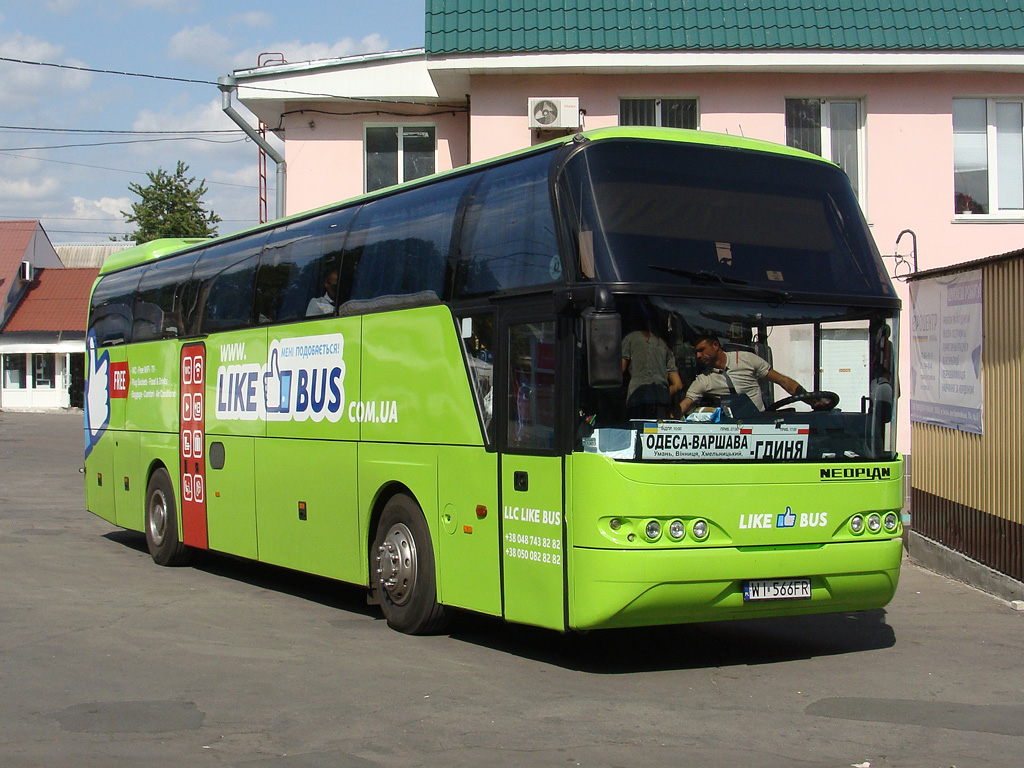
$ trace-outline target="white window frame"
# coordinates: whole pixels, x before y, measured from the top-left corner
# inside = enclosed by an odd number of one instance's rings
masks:
[[[619,96],[619,114],[618,119],[621,126],[621,105],[623,101],[651,101],[655,103],[655,127],[662,127],[662,102],[666,100],[681,101],[693,101],[695,108],[695,129],[699,130],[701,113],[700,108],[700,102],[698,98],[691,96],[654,96],[645,95],[641,96]]]
[[[1024,208],[1000,208],[999,203],[999,171],[998,152],[997,107],[1001,104],[1019,105],[1024,113],[1024,97],[1011,97],[957,96],[954,100],[969,100],[986,102],[986,157],[988,180],[988,199],[989,213],[954,212],[954,221],[977,221],[994,220],[1019,222],[1024,220]]]
[[[397,128],[399,140],[397,154],[397,161],[398,179],[396,184],[405,183],[404,172],[404,135],[407,130],[426,129],[434,129],[434,174],[438,170],[438,127],[436,122],[426,121],[416,121],[403,123],[388,122],[374,123],[365,123],[363,127],[363,142],[362,147],[363,169],[363,189],[364,193],[368,191],[368,171],[367,138],[368,130],[376,128]]]
[[[857,194],[862,210],[867,211],[866,111],[864,98],[858,97],[791,96],[785,99],[804,100],[815,99],[821,102],[820,126],[821,138],[821,156],[832,162],[837,162],[833,157],[831,134],[832,104],[854,104],[857,110],[856,123],[857,178],[852,180],[856,183]],[[789,128],[786,124],[787,140]],[[784,121],[786,115],[784,110]]]

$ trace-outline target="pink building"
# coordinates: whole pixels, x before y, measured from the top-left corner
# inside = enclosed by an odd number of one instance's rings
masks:
[[[814,7],[798,0],[700,0],[685,4],[668,0],[543,0],[533,3],[427,0],[425,48],[322,61],[279,64],[234,72],[238,99],[285,142],[286,213],[293,214],[392,184],[498,155],[568,132],[619,124],[652,124],[744,135],[808,149],[838,162],[850,175],[881,253],[906,257],[889,261],[896,277],[916,268],[931,269],[1024,247],[1024,11],[999,0],[975,0],[969,13],[947,13],[941,0],[823,0]],[[906,453],[911,449],[906,399],[901,406],[899,446]],[[904,323],[900,370],[909,371],[907,331]],[[906,307],[910,298],[904,282],[896,284]]]

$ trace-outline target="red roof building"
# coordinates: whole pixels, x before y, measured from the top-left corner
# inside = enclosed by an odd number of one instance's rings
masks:
[[[84,386],[84,357],[88,299],[99,269],[66,269],[38,221],[0,221],[0,409],[55,409],[81,405],[81,396]]]
[[[32,282],[2,329],[3,334],[37,332],[80,335],[84,338],[86,329],[88,303],[92,287],[99,273],[99,268],[83,268],[79,269],[45,269],[37,271]]]

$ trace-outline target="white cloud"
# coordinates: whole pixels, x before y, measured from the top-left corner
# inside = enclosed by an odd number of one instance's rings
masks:
[[[203,61],[207,71],[224,72],[257,66],[260,54],[268,52],[282,53],[287,62],[298,62],[345,57],[359,54],[384,51],[388,49],[387,39],[375,32],[358,40],[347,37],[333,43],[292,41],[264,43],[240,51],[236,50],[232,40],[212,24],[183,28],[170,38],[167,48],[167,54],[171,59],[188,62]],[[262,14],[249,14],[255,18]]]
[[[196,0],[125,0],[126,4],[130,7],[151,9],[176,13],[189,13],[194,11],[197,7]]]
[[[260,53],[267,51],[282,52],[287,62],[300,62],[345,57],[359,54],[386,51],[388,47],[387,39],[375,32],[359,40],[347,37],[331,44],[318,42],[306,43],[297,40],[272,43],[258,48],[251,48],[237,53],[232,57],[231,68],[236,69],[255,67]]]
[[[51,177],[44,178],[36,176],[30,178],[16,179],[8,177],[0,178],[0,199],[10,199],[18,201],[31,200],[42,200],[56,192],[60,186],[57,180]]]
[[[6,113],[34,106],[45,101],[51,101],[60,96],[61,92],[80,92],[86,90],[93,80],[89,73],[21,63],[5,62],[2,69],[3,75],[0,79],[0,100]],[[63,51],[61,47],[32,36],[17,33],[0,37],[0,56],[34,62],[59,62]],[[80,62],[66,61],[60,62],[77,66]]]
[[[253,11],[237,15],[229,19],[229,23],[237,23],[245,26],[254,27],[271,27],[274,21],[274,17],[270,14],[262,11]]]
[[[42,3],[49,12],[65,15],[74,10],[79,6],[81,0],[42,0]]]
[[[188,109],[181,109],[176,106],[169,107],[162,111],[142,110],[131,125],[133,130],[142,131],[167,130],[170,125],[175,131],[231,130],[237,127],[223,112],[221,100],[215,99]],[[217,136],[208,137],[216,141]]]
[[[232,185],[241,188],[251,188],[256,189],[258,185],[258,173],[256,161],[232,171],[222,168],[217,168],[207,177],[207,181],[225,185]],[[253,147],[252,152],[253,158],[256,157],[257,150]],[[273,174],[268,168],[268,173]]]
[[[96,200],[75,196],[72,199],[73,216],[77,218],[107,220],[113,217],[121,217],[121,211],[131,211],[132,198],[126,197],[106,197]]]
[[[209,25],[193,27],[187,27],[174,34],[168,44],[168,55],[173,59],[187,61],[201,60],[209,62],[223,59],[230,42],[228,38]]]

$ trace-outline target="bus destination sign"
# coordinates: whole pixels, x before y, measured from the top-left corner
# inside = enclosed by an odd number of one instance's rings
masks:
[[[809,431],[806,426],[765,424],[754,425],[732,424],[696,424],[663,422],[657,423],[647,422],[639,432],[641,459],[648,460],[797,460],[806,459]]]

